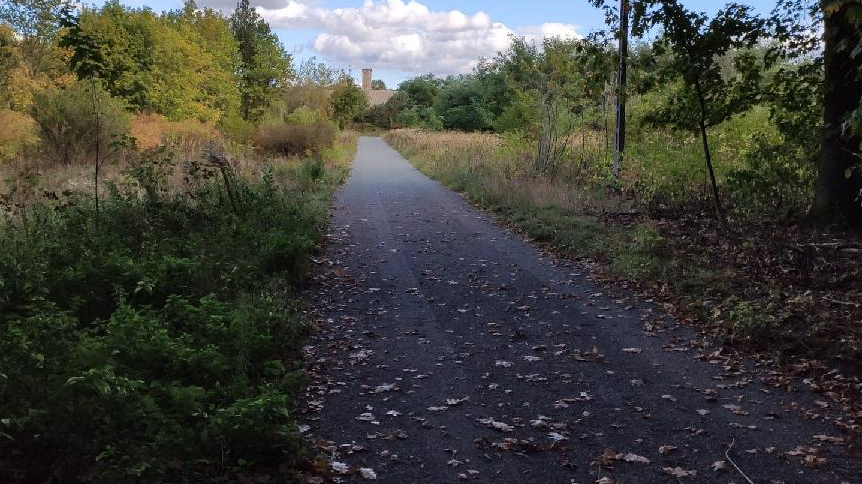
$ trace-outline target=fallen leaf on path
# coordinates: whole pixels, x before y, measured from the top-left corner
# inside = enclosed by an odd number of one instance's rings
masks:
[[[819,457],[813,454],[809,454],[804,457],[803,462],[806,467],[811,468],[815,468],[820,466],[826,463],[827,459]]]
[[[844,439],[840,437],[835,437],[822,434],[820,435],[814,435],[813,438],[820,441],[834,443],[836,444],[840,444],[844,442]]]
[[[696,470],[689,470],[683,469],[679,467],[663,467],[664,472],[678,478],[687,477],[692,477],[696,476],[697,472]]]
[[[360,468],[360,474],[361,474],[363,478],[370,480],[376,480],[377,476],[374,470],[370,468]]]
[[[460,404],[470,399],[469,398],[468,396],[458,399],[454,399],[450,398],[445,401],[446,405],[449,406],[455,406]]]
[[[631,453],[627,453],[622,456],[623,460],[627,462],[633,462],[647,464],[651,462],[648,458],[635,454]]]
[[[488,426],[494,428],[503,432],[512,432],[515,428],[503,422],[496,421],[490,417],[486,419],[478,419],[479,422]]]
[[[604,466],[609,466],[613,464],[618,458],[618,454],[613,450],[609,448],[606,448],[601,456],[599,456],[599,463]]]
[[[396,389],[396,385],[393,383],[385,383],[380,385],[379,385],[375,388],[374,393],[380,393],[392,391]]]

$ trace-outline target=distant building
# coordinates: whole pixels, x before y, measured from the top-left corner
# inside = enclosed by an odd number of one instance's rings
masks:
[[[361,88],[368,100],[370,106],[376,106],[384,104],[395,95],[396,91],[388,89],[372,89],[372,69],[368,68],[364,68],[362,71],[362,79]]]

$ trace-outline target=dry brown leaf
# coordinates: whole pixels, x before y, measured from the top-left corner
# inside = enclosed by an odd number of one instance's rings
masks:
[[[618,454],[610,448],[606,448],[603,453],[599,458],[600,464],[604,466],[609,466],[613,464],[618,458]]]

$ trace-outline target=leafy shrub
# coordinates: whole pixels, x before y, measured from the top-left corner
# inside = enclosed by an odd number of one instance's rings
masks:
[[[305,328],[283,293],[269,295],[272,277],[294,284],[304,277],[308,256],[321,234],[324,210],[308,204],[303,195],[281,190],[268,175],[261,182],[233,181],[239,201],[235,212],[224,196],[224,185],[198,179],[194,193],[173,195],[160,188],[172,157],[163,151],[144,156],[133,179],[146,190],[116,187],[103,200],[100,226],[92,224],[93,200],[82,194],[55,208],[34,206],[25,218],[5,220],[13,229],[0,231],[0,402],[0,479],[4,482],[237,482],[246,464],[264,465],[283,478],[306,457],[288,412],[301,377],[295,361]]]
[[[321,158],[319,157],[312,158],[307,158],[301,166],[299,173],[299,179],[306,181],[317,181],[324,177],[325,171],[325,167]]]
[[[64,89],[48,89],[34,94],[31,114],[36,123],[43,146],[48,155],[57,162],[65,164],[83,161],[94,153],[96,135],[93,94],[90,83],[79,81]],[[105,154],[112,141],[128,132],[129,118],[123,101],[112,97],[97,84],[95,96],[98,102],[100,134],[100,150]]]
[[[397,122],[400,126],[407,127],[421,128],[426,130],[435,131],[441,131],[444,127],[443,120],[438,116],[433,108],[427,107],[423,108],[415,105],[399,112],[396,118]]]
[[[35,124],[32,118],[25,114],[5,109],[0,110],[0,162],[19,156],[26,148],[34,146],[38,141],[35,131]]]
[[[331,122],[319,120],[307,125],[299,124],[265,125],[258,128],[253,137],[255,144],[266,151],[286,155],[302,155],[308,153],[319,153],[333,145],[336,135],[336,129]]]
[[[306,106],[300,106],[294,110],[286,117],[285,121],[290,124],[311,125],[325,119],[325,115],[321,113],[321,112]]]
[[[368,100],[364,92],[358,87],[354,83],[352,79],[348,77],[344,77],[334,86],[330,95],[329,100],[331,116],[338,124],[340,128],[344,128],[347,124],[355,119],[367,109],[368,105]]]
[[[760,148],[747,156],[747,166],[733,171],[728,175],[728,186],[733,197],[735,214],[745,218],[754,218],[768,216],[786,220],[801,216],[811,202],[811,189],[816,175],[814,159],[807,159],[804,153],[795,152],[787,143],[776,143],[760,138]]]
[[[254,131],[254,124],[251,122],[243,119],[237,115],[232,115],[221,118],[219,126],[227,139],[239,143],[245,143],[251,140],[252,135]]]

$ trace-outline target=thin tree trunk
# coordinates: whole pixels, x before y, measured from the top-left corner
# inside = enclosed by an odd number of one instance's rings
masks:
[[[628,47],[628,25],[629,9],[628,0],[620,0],[620,5],[619,9],[620,17],[620,22],[618,44],[618,52],[619,60],[617,78],[617,100],[615,126],[615,155],[612,167],[613,176],[617,181],[620,177],[620,169],[625,149],[626,104],[627,63]]]
[[[609,149],[609,141],[608,124],[608,120],[607,111],[608,113],[607,104],[607,97],[603,95],[602,104],[604,124],[604,135],[605,147],[606,153]]]
[[[825,83],[822,140],[818,163],[818,174],[816,183],[814,204],[809,215],[812,221],[823,225],[840,222],[862,227],[862,174],[859,170],[851,171],[859,162],[860,134],[842,133],[842,124],[850,113],[857,108],[862,97],[862,79],[858,76],[862,56],[852,57],[852,46],[859,43],[860,35],[849,18],[851,2],[844,2],[838,11],[829,14],[824,12],[824,53]],[[846,49],[840,50],[838,44],[843,41],[849,41]]]
[[[99,229],[100,219],[99,181],[101,161],[100,156],[100,122],[99,101],[94,77],[91,76],[92,101],[93,105],[95,126],[95,155],[94,178],[95,213],[95,220],[96,228]]]
[[[711,158],[707,135],[706,116],[706,108],[699,76],[695,76],[695,87],[700,109],[699,126],[705,158],[705,161],[711,186],[713,203],[717,219],[724,225],[724,219],[718,192],[716,179]]]

